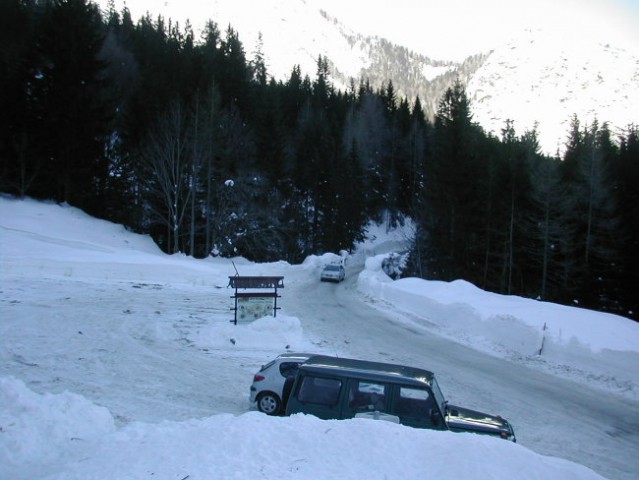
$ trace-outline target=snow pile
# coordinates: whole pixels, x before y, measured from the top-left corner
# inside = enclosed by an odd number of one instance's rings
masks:
[[[50,479],[102,480],[106,475],[110,478],[200,479],[223,478],[313,479],[395,478],[418,479],[425,475],[443,479],[468,478],[477,472],[477,465],[486,465],[481,478],[491,479],[518,478],[544,480],[548,478],[583,480],[603,478],[587,468],[561,459],[542,456],[511,442],[475,435],[414,429],[391,423],[360,419],[341,421],[323,421],[311,416],[269,417],[255,411],[238,416],[223,414],[197,420],[151,424],[136,422],[114,432],[112,420],[106,410],[72,394],[52,395],[37,395],[26,388],[22,382],[5,378],[0,383],[0,395],[3,407],[0,423],[0,473],[3,478],[41,478],[33,468],[34,464],[57,463],[45,478]],[[58,457],[62,452],[68,464],[60,464]],[[86,441],[102,437],[87,449]]]
[[[55,464],[70,451],[76,450],[78,444],[85,444],[98,441],[115,431],[115,423],[107,408],[96,406],[82,396],[67,392],[58,395],[48,394],[40,395],[28,389],[23,382],[12,377],[2,377],[0,381],[0,437],[0,463],[6,471],[1,478],[29,478],[21,472],[25,466],[34,464],[39,465]]]
[[[239,322],[236,326],[230,322],[224,323],[215,323],[200,330],[197,335],[189,337],[199,346],[206,348],[224,349],[226,348],[262,350],[266,345],[270,351],[279,353],[283,351],[306,351],[311,350],[312,346],[305,337],[299,319],[280,314],[276,317],[268,316],[249,322]]]

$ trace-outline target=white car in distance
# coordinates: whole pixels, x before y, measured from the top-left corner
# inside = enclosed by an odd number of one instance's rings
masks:
[[[345,270],[343,264],[328,264],[323,267],[320,277],[321,282],[327,281],[340,282],[345,279]]]

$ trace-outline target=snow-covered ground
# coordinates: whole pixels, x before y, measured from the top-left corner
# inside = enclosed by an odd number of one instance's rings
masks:
[[[543,479],[636,478],[639,472],[639,324],[617,316],[484,292],[463,281],[447,283],[410,279],[392,281],[379,268],[386,253],[405,249],[402,234],[371,227],[369,239],[347,258],[347,281],[340,285],[319,283],[320,265],[333,259],[333,254],[307,258],[301,266],[285,263],[257,264],[241,259],[194,260],[181,255],[166,256],[148,239],[64,205],[0,196],[0,478],[5,479],[183,479],[250,478],[282,479],[391,478],[510,478]],[[248,400],[248,388],[258,367],[286,349],[414,364],[434,371],[451,402],[505,416],[515,425],[518,444],[477,435],[421,430],[370,420],[325,421],[302,415],[274,418],[258,413]],[[231,324],[232,290],[225,288],[236,267],[242,275],[283,275],[285,284],[277,316]]]

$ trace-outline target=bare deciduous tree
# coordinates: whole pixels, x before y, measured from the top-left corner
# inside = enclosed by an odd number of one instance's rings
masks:
[[[178,101],[171,105],[166,113],[158,119],[156,124],[149,133],[142,151],[143,165],[146,174],[143,176],[147,210],[153,221],[167,226],[167,246],[170,253],[175,253],[181,251],[179,243],[183,218],[187,210],[192,193],[192,156],[191,145],[188,139],[189,131],[187,117],[182,106]]]

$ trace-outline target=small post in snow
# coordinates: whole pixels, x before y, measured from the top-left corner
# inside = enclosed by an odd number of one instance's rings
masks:
[[[538,352],[538,355],[541,356],[544,347],[545,341],[545,331],[547,330],[547,326],[545,321],[542,331],[543,330],[544,333],[543,333],[541,346]]]

